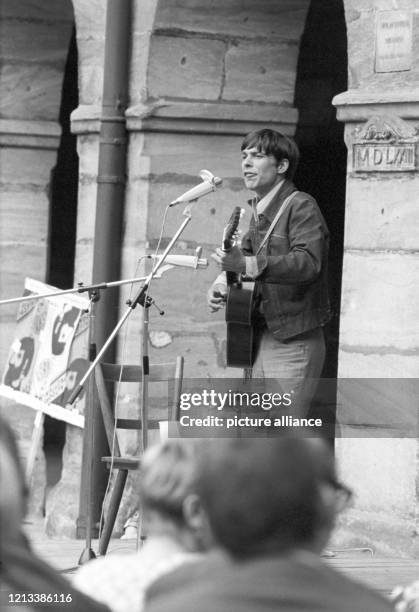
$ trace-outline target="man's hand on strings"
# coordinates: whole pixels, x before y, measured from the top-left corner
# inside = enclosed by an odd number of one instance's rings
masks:
[[[226,271],[238,273],[246,273],[246,264],[245,257],[241,250],[238,246],[234,246],[226,252],[219,248],[211,256],[212,258],[217,264],[221,270]]]
[[[225,306],[227,294],[227,285],[221,282],[215,281],[211,286],[207,294],[207,302],[211,312],[216,312]]]

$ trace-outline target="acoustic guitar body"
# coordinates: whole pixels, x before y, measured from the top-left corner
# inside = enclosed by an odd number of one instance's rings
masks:
[[[256,354],[256,340],[253,322],[254,304],[255,303],[254,292],[255,283],[251,282],[230,285],[228,291],[225,316],[227,325],[226,360],[227,366],[232,367],[249,368],[253,365]]]

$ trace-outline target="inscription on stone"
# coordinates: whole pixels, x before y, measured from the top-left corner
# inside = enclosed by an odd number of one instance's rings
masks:
[[[383,72],[406,71],[411,69],[412,65],[412,34],[413,28],[412,13],[407,11],[388,10],[390,11],[377,11],[376,32],[375,67],[375,72]]]
[[[384,115],[371,117],[365,125],[355,130],[352,148],[352,166],[354,172],[403,172],[416,170],[417,145],[418,139],[416,127],[397,117]]]
[[[415,144],[396,145],[366,144],[354,144],[354,170],[357,171],[410,171],[415,170],[416,166]]]

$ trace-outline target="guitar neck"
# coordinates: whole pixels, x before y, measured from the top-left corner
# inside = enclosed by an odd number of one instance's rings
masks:
[[[226,252],[230,251],[235,244],[235,234],[241,217],[244,211],[240,207],[236,206],[231,216],[228,224],[224,231],[222,245],[222,250]],[[226,272],[227,282],[228,286],[237,285],[240,281],[240,275],[234,272]]]
[[[234,272],[227,271],[226,273],[227,285],[229,286],[236,285],[239,281],[239,274],[238,274]],[[222,247],[223,251],[227,252],[233,247],[232,242],[228,240],[224,240],[223,243]]]

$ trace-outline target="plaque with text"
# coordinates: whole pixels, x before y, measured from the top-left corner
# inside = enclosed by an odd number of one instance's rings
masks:
[[[365,126],[355,131],[355,136],[352,148],[352,167],[354,172],[408,172],[415,171],[417,166],[417,137],[416,128],[398,117],[384,116],[373,116],[368,121]]]
[[[412,12],[407,11],[389,10],[389,11],[377,11],[376,32],[375,59],[375,73],[387,72],[406,71],[411,69],[412,65],[412,35],[413,27]]]
[[[354,144],[354,171],[370,171],[379,172],[388,171],[397,172],[411,171],[415,170],[416,166],[415,144],[409,143],[396,145],[384,144]]]

